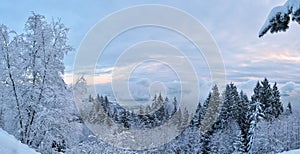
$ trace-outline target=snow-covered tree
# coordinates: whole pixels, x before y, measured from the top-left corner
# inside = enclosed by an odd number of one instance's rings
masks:
[[[212,91],[209,95],[208,102],[205,103],[205,112],[203,118],[201,122],[200,133],[202,134],[203,142],[203,147],[202,152],[204,153],[208,153],[211,151],[210,142],[211,142],[211,138],[216,129],[216,127],[215,123],[218,119],[221,106],[222,105],[221,96],[218,89],[217,85],[214,85],[212,89]]]
[[[283,107],[280,98],[280,93],[277,87],[277,83],[275,82],[272,89],[268,79],[266,77],[261,83],[260,85],[259,81],[254,89],[254,93],[252,97],[251,96],[252,102],[259,102],[263,105],[261,107],[266,120],[269,121],[273,120],[274,118],[278,118],[281,113],[283,112]]]
[[[272,101],[273,103],[272,94],[272,90],[268,80],[267,79],[266,77],[262,82],[261,81],[262,87],[260,92],[261,92],[260,102],[262,105],[262,109],[265,116],[266,121],[267,120],[271,120],[273,117],[273,112]]]
[[[288,102],[286,112],[288,114],[292,114],[292,109],[291,102]]]
[[[201,122],[201,118],[203,110],[203,108],[201,104],[201,102],[199,102],[193,118],[191,122],[191,125],[199,128]]]
[[[244,151],[242,152],[253,153],[253,144],[255,135],[255,131],[257,126],[258,121],[263,117],[261,106],[261,103],[259,102],[251,102],[251,104],[249,106],[249,110],[247,114],[247,119],[248,117],[246,124],[248,128],[247,132],[243,141],[244,143]]]
[[[285,4],[281,6],[274,7],[269,14],[264,24],[259,32],[259,37],[261,37],[267,33],[269,30],[271,33],[283,31],[285,32],[289,27],[290,19],[292,19],[292,21],[296,21],[299,25],[300,23],[300,0],[287,0]]]
[[[278,118],[281,113],[283,113],[283,106],[280,100],[280,93],[278,88],[277,87],[277,83],[275,82],[274,86],[273,84],[272,95],[272,108],[273,116],[274,114],[275,118]]]
[[[234,100],[233,102],[232,98],[230,85],[226,85],[226,88],[224,92],[223,104],[221,110],[220,115],[219,119],[220,117],[221,128],[225,128],[223,127],[227,126],[229,119],[233,117],[233,111],[234,111],[232,107],[233,107]]]
[[[233,153],[239,151],[239,149],[241,146],[241,131],[236,121],[230,121],[226,127],[218,130],[212,135],[212,138],[210,143],[211,151],[209,152],[214,153],[220,153],[218,154],[227,153]]]
[[[0,68],[1,72],[0,79],[1,93],[6,95],[1,95],[1,103],[6,111],[4,118],[5,128],[9,132],[13,134],[23,142],[33,147],[41,150],[52,149],[57,151],[61,151],[78,140],[74,139],[70,140],[65,137],[71,134],[66,130],[72,130],[72,123],[73,119],[78,119],[72,99],[71,94],[63,80],[64,68],[63,59],[65,54],[73,49],[67,43],[67,37],[68,29],[58,20],[54,20],[48,24],[44,16],[33,13],[28,19],[25,25],[25,32],[22,34],[17,34],[3,25],[0,26],[0,53],[1,63]],[[78,127],[73,127],[75,130]]]
[[[209,95],[209,97],[208,104],[205,104],[205,113],[201,122],[201,126],[202,126],[201,130],[204,131],[206,131],[212,128],[212,127],[218,119],[221,106],[222,105],[221,96],[218,89],[217,85],[214,85],[212,89],[211,95]]]
[[[220,127],[222,128],[226,127],[228,123],[233,120],[240,115],[240,110],[238,110],[239,101],[240,99],[237,90],[236,86],[232,83],[231,83],[227,85],[225,90],[224,93],[223,99],[223,104],[221,110],[219,119],[220,123]]]
[[[23,86],[24,79],[24,61],[22,57],[25,51],[21,50],[24,45],[24,42],[21,36],[10,30],[4,25],[0,25],[0,33],[1,31],[0,39],[0,56],[1,66],[0,70],[1,74],[0,76],[1,80],[1,103],[5,107],[7,112],[5,116],[12,118],[4,121],[8,121],[11,128],[8,128],[8,132],[13,134],[16,136],[20,137],[23,142],[24,140],[24,123],[23,114],[24,110],[23,109],[22,96],[21,94]]]
[[[251,101],[254,102],[260,101],[261,95],[261,89],[262,87],[259,81],[258,81],[253,91],[254,93],[251,98]]]

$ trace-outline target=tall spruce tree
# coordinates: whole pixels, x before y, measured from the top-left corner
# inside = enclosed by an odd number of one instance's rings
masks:
[[[238,109],[240,113],[240,114],[237,118],[237,122],[241,131],[241,143],[242,143],[241,147],[239,147],[241,152],[246,152],[248,142],[248,138],[250,125],[249,114],[251,109],[250,108],[251,104],[248,99],[246,94],[243,93],[243,91],[241,91],[240,94],[239,108]]]
[[[277,83],[275,82],[274,86],[273,84],[272,94],[273,98],[272,100],[273,114],[275,117],[275,118],[279,118],[278,117],[283,111],[283,106],[280,100],[280,93],[277,87]]]
[[[232,114],[233,110],[231,109],[230,109],[233,105],[233,103],[231,95],[231,91],[230,84],[229,86],[227,83],[226,88],[224,92],[224,99],[223,106],[222,106],[219,119],[220,119],[221,127],[222,128],[226,127],[228,125],[228,121],[231,116],[232,118]]]
[[[253,150],[253,142],[255,134],[255,131],[257,124],[262,117],[264,117],[263,113],[262,112],[261,103],[257,101],[255,102],[251,102],[249,106],[249,110],[247,116],[247,122],[246,124],[248,128],[247,134],[243,141],[244,143],[244,152],[252,154],[253,153],[252,148]]]
[[[262,111],[264,115],[265,120],[270,121],[275,118],[278,118],[281,113],[283,112],[283,108],[282,104],[280,100],[280,94],[276,81],[274,84],[272,89],[271,86],[266,77],[261,83],[260,85],[259,81],[254,89],[254,93],[252,97],[252,102],[260,102],[261,104]]]
[[[242,91],[240,93],[240,99],[237,106],[236,112],[240,112],[238,113],[240,114],[236,115],[236,119],[241,129],[243,129],[244,126],[242,126],[246,123],[247,119],[247,114],[248,110],[249,102],[247,95]]]
[[[258,81],[253,91],[254,91],[254,93],[252,97],[251,98],[252,103],[253,102],[260,101],[261,97],[261,91],[262,87],[259,81]]]
[[[205,154],[210,153],[211,148],[210,146],[211,138],[214,133],[217,129],[215,123],[217,120],[219,116],[219,113],[222,101],[221,102],[221,98],[217,85],[214,85],[212,89],[212,91],[209,95],[208,101],[206,101],[204,105],[205,107],[205,113],[201,122],[201,125],[200,130],[202,134],[203,143],[202,146],[202,153]]]
[[[236,86],[232,83],[231,83],[227,85],[226,88],[224,92],[224,98],[223,96],[224,101],[222,106],[219,119],[220,127],[221,128],[223,128],[227,126],[229,122],[233,120],[237,117],[239,116],[239,106],[238,108],[240,97],[239,99],[239,94],[238,94]]]
[[[191,122],[191,125],[194,126],[199,127],[200,125],[201,119],[201,115],[203,108],[201,104],[201,102],[199,102],[193,118]]]
[[[261,95],[260,103],[262,104],[262,109],[265,116],[265,119],[268,121],[272,120],[273,116],[272,98],[272,90],[268,80],[267,79],[266,77],[261,83],[262,84]]]

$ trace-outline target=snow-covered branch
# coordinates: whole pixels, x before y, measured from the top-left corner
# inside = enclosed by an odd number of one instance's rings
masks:
[[[285,31],[289,28],[290,18],[292,18],[292,21],[296,21],[299,25],[300,23],[300,0],[288,0],[284,5],[280,6],[274,7],[269,14],[264,24],[259,32],[259,37],[265,36],[264,35],[269,31],[272,33],[276,32]]]

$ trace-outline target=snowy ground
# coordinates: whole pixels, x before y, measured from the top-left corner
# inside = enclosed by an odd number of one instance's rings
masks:
[[[13,135],[10,135],[6,132],[0,128],[0,153],[3,154],[39,154],[36,151],[28,147],[27,145],[23,144],[12,136]]]
[[[298,150],[293,150],[280,153],[281,154],[300,154],[300,149],[296,149]]]

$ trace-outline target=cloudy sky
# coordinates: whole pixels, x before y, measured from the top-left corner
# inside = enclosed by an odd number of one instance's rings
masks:
[[[268,14],[273,7],[284,4],[285,0],[228,0],[220,1],[216,0],[202,1],[195,0],[190,2],[173,0],[167,1],[143,1],[139,0],[121,1],[110,0],[100,1],[61,1],[57,0],[49,1],[38,1],[30,0],[22,1],[12,0],[1,2],[0,8],[0,22],[21,33],[23,29],[25,21],[32,11],[45,15],[48,20],[52,18],[60,18],[65,25],[70,28],[69,39],[69,43],[74,47],[75,51],[67,55],[65,59],[66,69],[65,79],[68,84],[72,81],[73,65],[80,43],[91,28],[98,23],[116,11],[137,5],[150,4],[161,4],[177,8],[184,11],[194,17],[204,25],[208,32],[213,36],[222,56],[225,65],[226,77],[227,82],[233,82],[250,95],[252,89],[257,81],[266,77],[272,82],[278,82],[281,89],[281,93],[290,95],[284,98],[285,101],[291,100],[295,102],[300,95],[300,38],[300,26],[294,23],[290,23],[290,28],[286,33],[270,34],[269,33],[262,38],[258,38],[258,33]],[[123,33],[112,40],[102,55],[98,60],[96,74],[96,83],[106,85],[111,82],[111,74],[114,65],[124,50],[139,42],[150,40],[160,40],[168,43],[183,51],[194,67],[200,80],[199,85],[208,88],[211,81],[208,68],[203,56],[197,52],[191,43],[178,34],[166,29],[154,27],[139,27]],[[134,82],[131,89],[137,88],[142,85],[148,87],[158,88],[162,86],[161,84],[172,85],[167,87],[170,94],[176,89],[178,79],[176,76],[177,71],[158,61],[148,61],[141,64],[133,70],[129,80]],[[132,90],[137,95],[142,95],[140,90],[136,91]],[[134,19],[127,18],[127,23]],[[176,16],[172,19],[178,23]],[[147,73],[151,75],[151,79]]]

